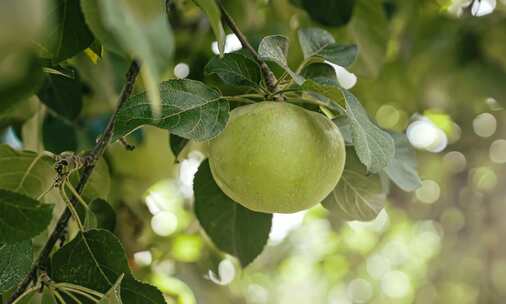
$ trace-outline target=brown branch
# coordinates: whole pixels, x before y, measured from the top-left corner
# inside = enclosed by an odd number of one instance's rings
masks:
[[[126,82],[123,88],[114,112],[109,120],[108,124],[92,151],[88,155],[89,159],[83,168],[81,176],[76,188],[77,192],[81,195],[95,167],[97,160],[102,156],[112,137],[118,111],[123,105],[131,94],[133,89],[136,78],[139,73],[139,65],[134,61],[131,65],[126,75]],[[30,271],[5,304],[11,304],[19,298],[29,287],[32,282],[36,281],[39,270],[45,270],[48,264],[49,256],[58,240],[62,238],[66,230],[67,225],[71,217],[70,208],[66,208],[44,246]],[[77,205],[77,198],[73,196],[69,199],[73,205]]]
[[[262,73],[264,76],[268,90],[272,93],[276,92],[277,81],[276,77],[266,63],[260,57],[256,50],[252,46],[249,42],[246,37],[239,28],[233,19],[228,13],[223,5],[220,1],[217,1],[222,15],[223,20],[236,36],[237,36],[243,47],[247,49],[253,56],[255,60],[260,66]]]

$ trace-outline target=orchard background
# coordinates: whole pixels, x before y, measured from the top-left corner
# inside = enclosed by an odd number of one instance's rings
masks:
[[[506,189],[506,138],[504,105],[506,98],[506,4],[505,0],[172,0],[1,0],[0,5],[0,303],[120,303],[234,304],[469,303],[502,303],[506,295]],[[347,146],[343,177],[322,204],[294,213],[259,213],[239,205],[221,191],[210,173],[208,142],[224,132],[231,109],[267,101],[289,103],[324,116],[338,126]]]

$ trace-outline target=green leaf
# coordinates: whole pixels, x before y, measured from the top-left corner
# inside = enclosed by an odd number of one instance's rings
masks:
[[[345,168],[342,176],[335,189],[323,200],[322,205],[332,213],[332,216],[345,220],[353,220],[368,221],[374,219],[384,206],[386,196],[383,191],[381,181],[379,175],[369,175],[365,169],[351,149],[347,149],[347,158]]]
[[[185,80],[172,80],[164,82],[160,85],[160,93],[162,97],[162,110],[159,118],[155,118],[151,112],[145,94],[141,94],[130,98],[120,110],[118,114],[117,121],[114,131],[114,140],[129,133],[142,125],[152,125],[160,128],[167,129],[172,133],[184,138],[196,140],[207,140],[217,135],[224,129],[229,116],[229,103],[223,99],[221,95],[215,90],[198,81],[183,79]]]
[[[342,108],[337,104],[343,99],[340,91],[338,88],[338,83],[335,71],[330,65],[323,63],[315,63],[305,66],[301,73],[305,79],[305,81],[301,88],[306,91],[312,96],[324,104],[330,109],[341,114],[343,112]]]
[[[222,58],[216,56],[211,59],[205,68],[205,74],[216,74],[225,84],[239,86],[258,88],[261,78],[259,67],[254,61],[247,57],[237,53],[233,53],[227,54]]]
[[[141,65],[141,73],[145,88],[150,101],[152,109],[156,116],[161,110],[161,99],[159,89],[159,85],[162,76],[171,64],[174,47],[173,42],[174,38],[168,22],[164,5],[164,1],[155,0],[139,1],[100,0],[98,4],[102,19],[107,30],[111,32],[118,41],[124,50],[133,58],[140,61]]]
[[[32,242],[29,240],[19,242],[10,244],[4,243],[0,243],[0,294],[8,291],[16,286],[30,270],[32,265],[32,258],[33,254],[32,249]]]
[[[43,231],[48,225],[51,220],[53,206],[42,204],[38,201],[22,194],[6,190],[0,189],[0,243],[15,243],[21,241],[28,240],[34,237]]]
[[[170,134],[170,138],[169,141],[171,150],[174,155],[176,159],[179,154],[184,148],[189,141],[188,139],[180,137],[176,135],[172,134]]]
[[[334,37],[328,32],[319,28],[303,28],[298,31],[299,40],[305,59],[313,57],[319,58],[344,67],[347,67],[353,63],[356,59],[358,50],[356,45],[342,45],[335,43]]]
[[[341,26],[346,24],[350,21],[356,0],[291,0],[292,3],[301,7],[308,13],[311,18],[326,26]]]
[[[121,304],[123,303],[121,299],[121,283],[123,279],[124,275],[121,275],[117,280],[115,284],[111,287],[97,304]]]
[[[403,190],[409,192],[415,190],[421,186],[421,181],[416,169],[416,156],[414,148],[410,144],[407,138],[404,134],[394,133],[390,133],[395,142],[395,156],[384,170],[388,177],[398,186]]]
[[[272,35],[264,37],[260,43],[258,50],[258,54],[262,60],[274,62],[283,68],[293,79],[296,83],[300,85],[304,82],[304,78],[292,71],[288,65],[287,58],[289,43],[288,38],[284,36],[280,35]]]
[[[102,199],[95,199],[90,203],[88,207],[93,214],[95,223],[94,228],[104,229],[113,232],[115,228],[116,224],[116,215],[114,210],[108,202]]]
[[[268,239],[273,215],[255,212],[248,209],[235,202],[225,195],[217,185],[214,180],[211,173],[208,161],[205,161],[199,168],[195,178],[195,213],[201,225],[207,234],[218,248],[238,258],[242,266],[245,267],[255,259],[262,251]]]
[[[92,230],[82,233],[78,233],[76,237],[70,242],[54,253],[51,259],[51,273],[50,277],[57,282],[63,282],[75,284],[89,288],[100,292],[105,293],[112,288],[120,277],[124,275],[121,285],[121,298],[124,304],[158,304],[165,303],[163,296],[159,290],[152,286],[138,281],[134,279],[129,268],[127,258],[119,239],[110,232],[106,230]],[[90,303],[83,298],[80,297],[83,303]]]
[[[355,96],[346,90],[342,89],[346,104],[346,114],[350,121],[352,132],[352,139],[355,150],[360,160],[367,168],[369,172],[378,173],[388,165],[395,155],[395,144],[393,138],[385,131],[381,129],[371,121],[367,113]]]
[[[47,151],[50,151],[57,154],[61,153],[65,151],[73,151],[77,149],[78,144],[77,131],[74,126],[67,123],[60,119],[48,114],[44,119],[42,127],[42,131],[44,147]]]
[[[387,51],[387,47],[389,39],[389,25],[384,10],[383,1],[379,0],[358,0],[353,18],[348,27],[348,31],[356,42],[360,51],[360,55],[353,69],[359,74],[370,77],[377,77],[385,61]]]
[[[22,53],[20,54],[10,54],[4,58],[0,58],[0,73],[2,77],[0,80],[0,115],[5,114],[16,106],[17,106],[36,92],[44,80],[44,74],[39,59],[29,53],[29,55]],[[12,73],[12,67],[16,67],[16,73]]]
[[[40,104],[36,96],[32,96],[31,98],[25,99],[15,103],[17,105],[4,110],[5,109],[0,110],[0,130],[8,126],[22,125],[26,121],[32,117],[40,108]]]
[[[20,193],[35,198],[43,192],[47,190],[52,184],[56,173],[52,167],[52,163],[49,157],[44,157],[37,159],[37,153],[28,151],[16,151],[9,146],[4,144],[0,144],[0,188]]]
[[[40,46],[44,48],[43,56],[52,59],[53,62],[57,63],[73,56],[90,46],[94,40],[93,35],[88,28],[85,22],[84,17],[81,11],[79,0],[55,0],[53,6],[47,10],[48,14],[48,18],[55,20],[54,28],[50,29],[46,40],[40,42]]]
[[[94,170],[89,180],[85,186],[83,191],[82,196],[86,201],[91,201],[98,198],[105,200],[107,200],[109,196],[111,188],[111,179],[107,162],[101,157],[97,162]],[[77,172],[71,176],[71,181],[73,185],[77,185],[80,176]]]
[[[106,27],[106,17],[99,3],[103,0],[81,0],[81,8],[84,15],[85,21],[90,29],[93,33],[95,37],[99,40],[103,48],[113,52],[119,55],[125,55],[125,51],[123,50],[119,41],[115,36],[113,32]]]
[[[65,75],[50,73],[47,76],[43,85],[37,94],[41,102],[42,102],[50,109],[58,115],[60,115],[70,120],[75,119],[81,111],[82,107],[82,85],[75,75],[71,78]]]
[[[332,120],[336,125],[339,129],[343,137],[345,142],[347,145],[351,145],[353,141],[351,123],[347,116],[340,116],[333,119]]]
[[[225,55],[224,54],[225,44],[226,38],[224,29],[221,20],[221,12],[218,6],[214,0],[193,0],[206,14],[208,16],[210,24],[216,37],[218,44],[218,48],[221,56]]]

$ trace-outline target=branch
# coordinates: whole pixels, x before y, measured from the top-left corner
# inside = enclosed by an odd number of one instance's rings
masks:
[[[136,78],[139,73],[139,65],[134,61],[131,65],[126,75],[126,82],[123,88],[115,110],[110,119],[107,126],[98,140],[95,146],[88,156],[88,160],[83,168],[81,176],[76,188],[78,194],[82,193],[95,167],[97,161],[102,156],[112,137],[116,119],[119,110],[130,96],[132,92]],[[48,263],[49,256],[58,240],[61,239],[66,230],[67,225],[71,217],[70,208],[66,208],[44,246],[34,264],[31,270],[7,301],[6,304],[13,304],[17,299],[23,295],[33,281],[37,280],[37,274],[39,269],[44,269]],[[70,198],[70,202],[75,206],[78,202],[78,198],[74,195]]]
[[[246,37],[239,28],[233,19],[228,13],[223,5],[220,1],[217,1],[222,15],[223,20],[232,31],[238,38],[244,48],[248,49],[253,56],[255,60],[260,66],[262,72],[264,76],[268,90],[272,93],[276,91],[277,81],[276,77],[266,63],[260,57],[257,52],[252,46],[249,42]]]

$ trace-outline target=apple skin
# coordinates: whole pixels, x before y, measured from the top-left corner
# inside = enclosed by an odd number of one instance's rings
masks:
[[[345,144],[342,136],[335,124],[322,114],[306,110],[298,106],[284,102],[275,102],[267,101],[236,108],[231,113],[231,117],[225,129],[220,135],[209,142],[209,161],[212,174],[216,182],[223,192],[236,202],[253,211],[269,213],[292,213],[309,208],[321,202],[336,186],[343,172],[345,161]]]

